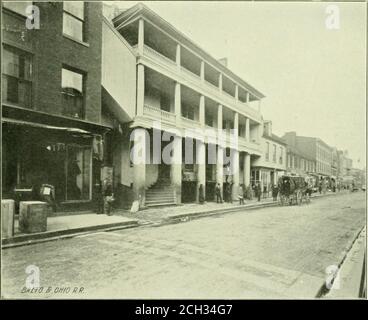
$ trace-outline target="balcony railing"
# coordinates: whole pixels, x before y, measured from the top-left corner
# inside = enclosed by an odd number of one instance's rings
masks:
[[[154,118],[162,121],[171,123],[175,124],[176,119],[176,115],[170,112],[153,107],[145,104],[144,107],[144,114],[148,116],[150,116]]]
[[[181,65],[181,70],[184,74],[188,76],[195,81],[200,81],[200,76],[196,74],[182,66]]]
[[[248,114],[256,119],[260,119],[260,115],[259,112],[247,104],[240,101],[236,101],[236,98],[224,90],[220,91],[218,86],[215,85],[206,80],[202,83],[200,76],[181,66],[180,70],[181,70],[183,76],[191,80],[199,86],[203,86],[204,83],[207,90],[221,100],[220,103],[231,106],[235,107],[240,113],[244,114]],[[171,59],[160,53],[154,49],[144,44],[144,55],[154,60],[159,61],[163,64],[172,68],[177,68],[176,62]],[[137,50],[138,46],[136,44],[132,49]]]
[[[146,45],[144,45],[144,53],[145,55],[153,57],[170,64],[173,66],[176,66],[176,62],[165,56],[157,51]]]
[[[198,121],[187,118],[182,116],[181,118],[182,122],[182,123],[185,127],[196,128],[200,127],[200,123]]]

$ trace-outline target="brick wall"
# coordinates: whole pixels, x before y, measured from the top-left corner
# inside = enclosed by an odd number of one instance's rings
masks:
[[[86,2],[85,15],[85,23],[86,45],[80,43],[63,36],[62,30],[63,16],[63,2],[35,2],[34,4],[40,8],[40,30],[28,30],[24,28],[26,18],[3,9],[3,23],[4,27],[3,42],[21,49],[26,49],[33,54],[33,109],[61,116],[62,107],[61,86],[61,70],[64,65],[73,68],[86,74],[85,81],[85,120],[97,123],[101,123],[101,51],[102,29],[102,2]],[[7,24],[11,28],[25,31],[24,36],[17,32],[6,31]]]

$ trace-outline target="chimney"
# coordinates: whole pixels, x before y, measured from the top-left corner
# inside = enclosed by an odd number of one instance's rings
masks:
[[[228,66],[228,58],[222,58],[218,60],[220,63],[226,67]]]
[[[287,143],[288,144],[294,147],[296,147],[296,132],[294,131],[290,132],[285,133],[283,138]]]

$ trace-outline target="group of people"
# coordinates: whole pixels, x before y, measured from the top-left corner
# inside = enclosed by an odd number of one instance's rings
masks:
[[[261,201],[262,194],[262,190],[260,182],[255,182],[257,183],[251,186],[246,186],[243,184],[240,185],[238,191],[238,199],[240,204],[245,204],[245,199],[252,200],[254,196],[259,201]],[[224,195],[224,199],[222,199],[221,184],[217,183],[215,188],[216,200],[217,203],[221,203],[225,202],[232,203],[233,201],[232,191],[234,183],[225,182],[224,187],[223,193]],[[279,191],[277,184],[272,186],[272,196],[274,201],[277,201],[277,198]]]

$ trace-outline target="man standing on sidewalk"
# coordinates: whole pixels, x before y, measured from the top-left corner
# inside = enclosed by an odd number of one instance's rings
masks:
[[[215,190],[216,198],[216,202],[219,203],[223,203],[221,194],[221,190],[220,183],[217,183],[216,186]]]
[[[261,187],[259,182],[257,182],[256,185],[255,189],[257,200],[258,198],[258,202],[262,201],[261,200],[261,196],[262,192]]]

